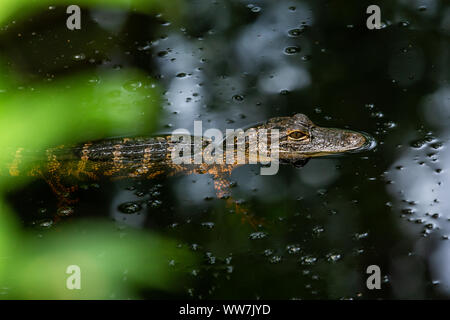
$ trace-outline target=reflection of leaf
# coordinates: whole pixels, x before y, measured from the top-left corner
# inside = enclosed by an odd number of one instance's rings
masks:
[[[164,11],[173,15],[179,9],[182,4],[182,1],[176,0],[165,1],[157,0],[79,0],[75,3],[80,6],[92,6],[115,7],[131,10],[135,9],[140,12],[147,13],[158,11]],[[14,20],[17,19],[17,16],[29,14],[40,8],[47,8],[51,5],[66,5],[66,6],[74,4],[73,1],[65,0],[2,0],[0,3],[0,24],[14,16]]]

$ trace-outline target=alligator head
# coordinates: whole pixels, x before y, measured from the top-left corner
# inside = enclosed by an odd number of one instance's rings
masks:
[[[328,128],[316,126],[305,114],[297,114],[290,117],[280,117],[271,119],[257,129],[279,129],[279,158],[281,163],[289,163],[298,166],[304,165],[309,158],[337,154],[352,151],[366,150],[366,147],[372,143],[373,139],[366,134],[346,129]]]

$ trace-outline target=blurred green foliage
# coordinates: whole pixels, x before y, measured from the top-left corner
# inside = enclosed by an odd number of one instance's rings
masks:
[[[148,79],[142,74],[132,71],[121,70],[114,73],[108,73],[96,75],[90,74],[82,74],[46,84],[26,87],[20,86],[13,90],[3,79],[3,86],[0,101],[0,149],[11,151],[0,153],[0,166],[6,167],[14,153],[15,148],[40,149],[55,146],[59,144],[123,135],[148,134],[153,128],[159,104],[158,91],[154,82]],[[0,181],[0,187],[6,184],[10,185],[10,179],[3,177]]]
[[[117,230],[113,225],[102,223],[89,223],[68,228],[57,226],[59,232],[44,235],[44,240],[20,231],[11,211],[0,197],[0,284],[12,290],[7,298],[55,299],[90,298],[129,298],[134,296],[130,289],[135,286],[162,289],[175,289],[176,271],[169,268],[169,260],[189,262],[189,257],[172,242],[150,234]],[[140,73],[125,70],[100,75],[84,74],[42,85],[16,88],[3,77],[0,81],[0,149],[7,150],[20,147],[39,149],[58,144],[127,133],[148,133],[153,127],[159,104],[159,92],[155,83]],[[68,290],[65,282],[68,276],[65,272],[68,265],[79,265],[82,272],[82,290]],[[3,175],[0,179],[0,186],[10,190],[18,186],[17,180]],[[0,164],[3,168],[9,163],[8,152],[0,155]]]
[[[152,288],[166,291],[179,289],[180,281],[180,261],[184,264],[192,261],[186,251],[176,248],[176,244],[172,241],[153,235],[125,229],[118,229],[111,224],[89,221],[67,226],[58,226],[54,231],[46,233],[43,239],[38,238],[34,235],[26,235],[19,238],[15,236],[16,241],[12,251],[6,261],[10,261],[3,266],[3,278],[10,287],[8,298],[47,299],[112,299],[139,298],[135,289]],[[81,290],[70,290],[66,288],[66,282],[70,274],[66,274],[67,267],[73,265],[79,266],[81,271]]]
[[[80,6],[97,6],[128,9],[133,9],[144,13],[157,12],[166,13],[175,16],[184,2],[177,0],[164,1],[158,0],[80,0],[75,3]],[[2,0],[0,4],[0,25],[14,16],[14,19],[29,15],[36,11],[50,6],[59,5],[68,5],[76,4],[72,1],[64,0],[49,1],[51,0]]]

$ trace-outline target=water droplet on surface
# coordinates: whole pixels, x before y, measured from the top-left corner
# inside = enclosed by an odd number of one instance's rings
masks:
[[[138,80],[129,80],[131,81],[127,81],[123,86],[126,90],[132,92],[137,90],[143,86],[142,82]]]
[[[312,57],[311,55],[305,55],[301,57],[301,60],[304,61],[309,61],[313,58]]]
[[[294,28],[296,29],[292,29],[288,31],[288,35],[292,37],[297,37],[301,35],[304,31],[306,29]]]
[[[100,78],[96,76],[92,76],[88,79],[88,83],[91,84],[96,84],[100,82]]]
[[[58,208],[57,213],[58,216],[69,216],[73,214],[74,213],[74,209],[75,208],[66,206],[67,207],[62,207]]]
[[[202,225],[201,226],[205,227],[209,229],[213,229],[215,224],[213,223],[215,222],[204,222],[200,224]]]
[[[153,208],[157,208],[161,206],[162,205],[162,201],[158,200],[151,200],[153,201],[149,201],[148,204],[149,206]]]
[[[306,255],[308,256],[304,256],[300,258],[300,263],[303,265],[310,265],[314,264],[317,260],[318,259],[310,255]]]
[[[159,51],[157,54],[158,57],[163,57],[167,55],[168,53],[168,51],[164,50],[163,51]]]
[[[81,61],[86,59],[86,57],[84,53],[79,53],[81,54],[77,54],[73,56],[73,60],[76,61]]]
[[[324,228],[321,226],[317,226],[313,227],[313,231],[312,229],[313,234],[319,235],[320,234],[323,232],[324,232]]]
[[[408,27],[410,24],[410,22],[408,21],[402,21],[398,24],[402,27]]]
[[[330,253],[325,257],[327,257],[327,261],[332,262],[336,262],[341,259],[341,255],[339,254],[334,254]]]
[[[294,245],[288,245],[286,248],[287,252],[290,254],[296,254],[300,252],[301,251],[301,247],[298,245],[296,244],[292,244]]]
[[[44,220],[40,220],[36,223],[40,228],[44,229],[47,229],[53,226],[53,220],[51,219],[42,219]]]
[[[355,233],[354,235],[354,239],[356,240],[360,240],[368,237],[368,233],[367,232],[365,233]]]
[[[275,256],[271,256],[269,259],[269,262],[272,263],[277,263],[281,262],[282,259],[281,256],[273,255]]]

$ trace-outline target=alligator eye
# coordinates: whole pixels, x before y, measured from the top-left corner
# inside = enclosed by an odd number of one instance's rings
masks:
[[[289,138],[293,139],[294,140],[304,140],[308,138],[308,135],[305,133],[301,131],[295,130],[297,131],[293,131],[288,134]]]

